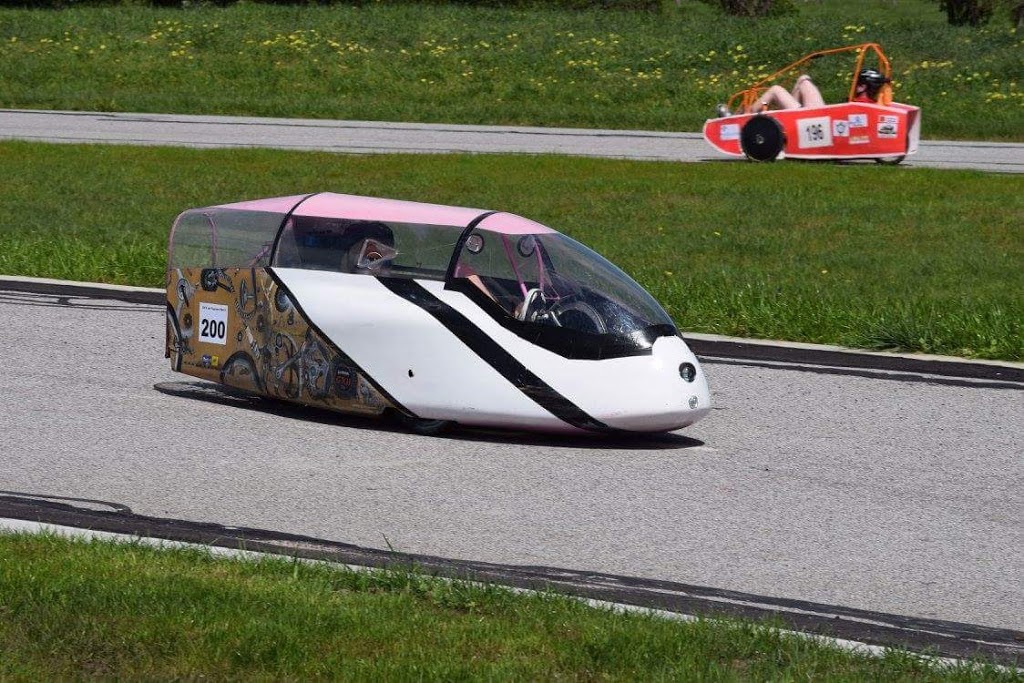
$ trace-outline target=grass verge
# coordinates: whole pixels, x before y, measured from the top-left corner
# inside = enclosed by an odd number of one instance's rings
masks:
[[[723,16],[707,2],[665,2],[662,13],[550,9],[514,10],[451,5],[376,3],[325,6],[242,3],[228,7],[193,2],[186,10],[135,5],[39,10],[0,8],[0,107],[315,117],[320,118],[676,130],[696,130],[731,93],[812,51],[871,41],[884,45],[894,66],[896,99],[923,107],[924,137],[1024,140],[1024,88],[1020,82],[1023,36],[1002,15],[983,28],[950,27],[939,4],[931,0],[796,0],[797,14],[755,20]],[[852,61],[825,59],[810,68],[829,102],[847,94]]]
[[[859,655],[748,623],[699,621],[686,623],[640,614],[593,609],[571,599],[548,594],[515,594],[500,588],[434,579],[408,571],[360,572],[275,558],[256,561],[220,560],[201,550],[158,550],[145,545],[78,541],[51,535],[0,534],[0,678],[30,680],[85,678],[144,679],[245,678],[363,680],[815,680],[1020,681],[1012,673],[986,666],[935,664],[896,650],[879,657]]]
[[[163,286],[167,235],[175,215],[183,209],[245,199],[325,190],[505,210],[546,223],[593,247],[632,275],[665,306],[682,330],[1017,361],[1024,360],[1024,238],[1024,199],[1016,177],[975,172],[787,162],[769,165],[660,163],[536,156],[387,155],[366,157],[264,150],[202,150],[0,142],[0,165],[12,171],[0,199],[0,273],[154,286]]]

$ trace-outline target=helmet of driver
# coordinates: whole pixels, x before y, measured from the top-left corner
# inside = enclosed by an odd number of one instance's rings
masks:
[[[891,82],[891,79],[885,76],[877,70],[872,68],[865,68],[860,71],[857,78],[857,84],[865,86],[866,94],[870,97],[874,99],[883,85]]]

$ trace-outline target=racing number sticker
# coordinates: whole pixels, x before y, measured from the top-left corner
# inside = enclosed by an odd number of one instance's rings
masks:
[[[199,341],[225,345],[228,321],[228,307],[224,305],[200,302],[200,332]]]
[[[833,132],[830,116],[802,119],[797,120],[798,138],[798,147],[803,148],[814,148],[827,147],[832,145],[832,136]]]

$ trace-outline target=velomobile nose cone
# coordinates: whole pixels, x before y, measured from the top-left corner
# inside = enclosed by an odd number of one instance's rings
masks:
[[[667,336],[656,339],[650,356],[626,359],[619,369],[618,388],[609,387],[610,397],[609,405],[595,415],[611,428],[642,432],[659,432],[676,430],[692,424],[706,416],[711,411],[711,397],[705,374],[696,357],[679,336]]]

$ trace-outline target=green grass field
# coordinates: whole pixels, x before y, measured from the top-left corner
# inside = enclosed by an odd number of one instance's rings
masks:
[[[510,124],[698,131],[717,103],[739,88],[811,51],[862,42],[881,42],[894,64],[897,99],[922,106],[924,137],[1024,141],[1024,84],[1020,83],[1024,38],[1001,16],[982,28],[950,28],[938,3],[928,0],[796,0],[797,14],[755,21],[722,16],[708,4],[687,0],[666,3],[662,13],[603,11],[507,10],[438,5],[367,3],[362,6],[282,6],[243,4],[222,8],[197,3],[188,9],[160,9],[141,6],[81,7],[59,11],[0,9],[0,107],[289,116],[366,120]],[[852,63],[822,60],[814,68],[815,79],[833,102],[847,92]]]
[[[593,247],[630,273],[664,305],[682,330],[1010,360],[1024,360],[1024,239],[1024,201],[1018,177],[977,172],[790,163],[767,165],[658,163],[542,156],[353,156],[262,150],[204,150],[35,144],[0,142],[0,165],[13,170],[0,197],[0,273],[155,286],[163,286],[168,230],[176,214],[183,209],[245,199],[325,190],[505,210],[548,224]]]
[[[699,621],[690,623],[587,607],[577,601],[548,594],[518,595],[500,588],[442,581],[406,571],[358,572],[285,560],[231,561],[193,550],[160,551],[140,544],[77,543],[56,536],[0,535],[0,679],[28,681],[82,679],[141,680],[202,679],[229,680],[573,680],[590,681],[683,680],[978,681],[1020,681],[1022,677],[992,667],[971,665],[943,666],[894,650],[881,657],[859,655],[748,623]]]

